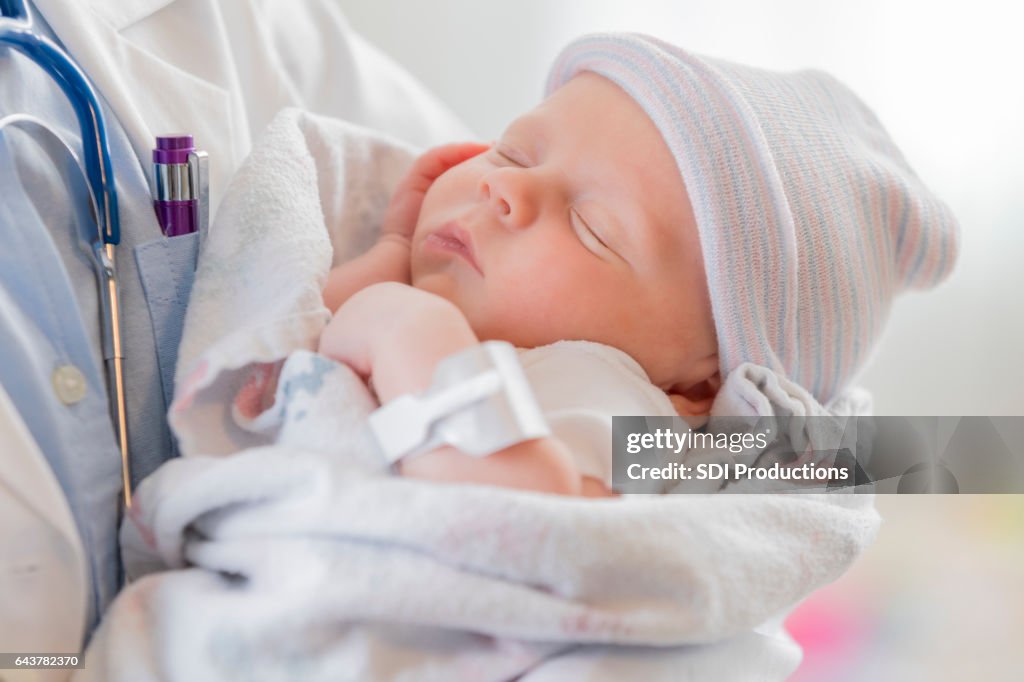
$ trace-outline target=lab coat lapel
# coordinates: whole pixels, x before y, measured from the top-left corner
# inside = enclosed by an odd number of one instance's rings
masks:
[[[77,651],[82,641],[91,601],[88,561],[70,509],[52,472],[6,392],[0,385],[0,440],[10,449],[2,453],[3,465],[0,469],[0,536],[4,546],[0,556],[0,601],[5,607],[4,622],[0,622],[0,640],[9,645],[13,642],[31,642],[42,651]],[[20,676],[14,670],[15,679],[45,679],[28,672],[29,677]]]
[[[174,2],[176,0],[117,0],[113,2],[101,0],[85,0],[85,4],[90,5],[94,13],[109,24],[115,30],[119,32],[131,25],[146,18]]]
[[[197,77],[167,62],[124,37],[121,32],[142,22],[160,20],[155,14],[173,4],[173,0],[35,0],[36,6],[106,100],[128,135],[134,151],[149,175],[151,152],[156,134],[182,131],[192,134],[199,145],[211,154],[211,189],[219,194],[227,183],[227,174],[237,165],[238,155],[246,152],[233,136],[231,97],[227,88]],[[204,49],[202,40],[184,49]],[[209,59],[218,59],[220,55],[210,55]]]
[[[71,510],[54,475],[47,465],[47,460],[39,449],[5,390],[0,385],[0,440],[8,445],[10,450],[4,453],[5,461],[0,470],[0,493],[19,499],[27,508],[32,510],[59,532],[66,540],[71,551],[71,559],[80,567],[78,572],[84,586],[86,580],[84,550]]]

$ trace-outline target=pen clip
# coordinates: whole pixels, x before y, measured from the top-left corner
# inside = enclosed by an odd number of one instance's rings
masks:
[[[208,152],[201,150],[189,151],[188,157],[189,177],[191,196],[197,200],[195,222],[199,236],[201,250],[209,227],[210,199],[209,185]]]

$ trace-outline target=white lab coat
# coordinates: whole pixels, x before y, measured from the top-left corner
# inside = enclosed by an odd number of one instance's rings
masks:
[[[469,135],[468,131],[414,79],[352,32],[331,0],[36,0],[37,7],[113,109],[140,159],[148,159],[155,134],[183,130],[190,132],[210,154],[212,204],[215,211],[229,178],[251,147],[252,139],[282,106],[300,106],[377,127],[420,146]],[[17,386],[0,387],[0,603],[7,607],[0,617],[0,651],[75,652],[82,644],[88,584],[83,546],[61,488],[8,396]],[[1,671],[3,680],[59,680],[68,677],[67,671]]]

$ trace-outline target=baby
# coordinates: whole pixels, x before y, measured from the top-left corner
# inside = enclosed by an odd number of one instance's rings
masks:
[[[842,396],[877,340],[894,293],[904,288],[933,286],[948,274],[954,261],[958,229],[948,209],[922,186],[871,112],[843,85],[821,72],[775,73],[695,56],[652,38],[635,35],[592,35],[563,50],[551,73],[546,101],[514,121],[495,144],[460,143],[429,150],[417,160],[393,196],[378,242],[367,253],[332,270],[322,296],[335,315],[321,338],[320,352],[349,365],[372,384],[381,403],[428,388],[438,360],[486,340],[503,339],[522,349],[538,349],[565,340],[591,341],[619,354],[617,375],[605,373],[608,357],[593,352],[595,377],[629,375],[645,383],[650,398],[643,414],[675,413],[696,426],[703,424],[738,366],[753,362],[797,383],[825,407]],[[400,463],[403,475],[437,480],[477,482],[570,495],[609,496],[609,479],[581,468],[567,444],[554,436],[519,443],[485,458],[473,458],[447,446]],[[619,389],[593,382],[580,393]],[[586,355],[594,350],[585,344],[567,352]]]

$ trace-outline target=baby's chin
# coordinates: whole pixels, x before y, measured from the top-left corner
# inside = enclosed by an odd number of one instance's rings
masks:
[[[416,288],[435,294],[453,303],[462,313],[474,333],[480,341],[497,340],[508,341],[518,346],[522,345],[512,329],[505,325],[500,324],[500,320],[493,319],[493,315],[489,315],[483,290],[479,285],[471,288],[469,293],[460,286],[457,280],[445,273],[432,273],[424,276],[413,277],[412,285]]]
[[[414,271],[411,283],[415,288],[435,294],[458,305],[458,283],[453,279],[449,273],[441,272],[430,272],[423,274],[419,274]]]
[[[478,301],[471,301],[464,295],[461,284],[450,273],[442,271],[418,275],[414,274],[412,278],[412,286],[418,289],[432,293],[453,303],[463,314],[476,333],[477,329],[474,323]]]

